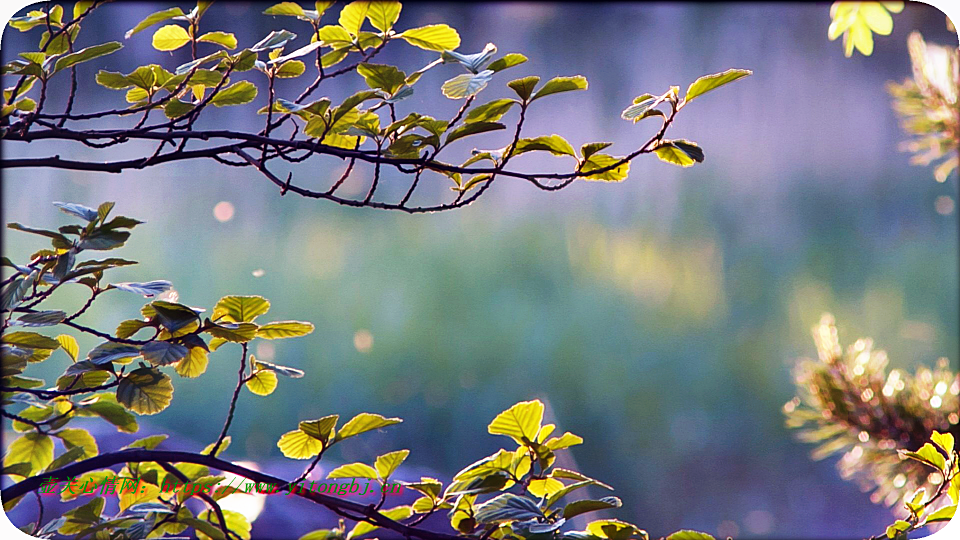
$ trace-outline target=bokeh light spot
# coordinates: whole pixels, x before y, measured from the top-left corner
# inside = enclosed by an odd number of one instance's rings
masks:
[[[233,204],[227,201],[221,201],[214,206],[213,213],[215,218],[220,222],[227,222],[233,218],[235,211]]]

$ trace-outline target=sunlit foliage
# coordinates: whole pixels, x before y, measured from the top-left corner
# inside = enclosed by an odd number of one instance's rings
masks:
[[[914,138],[903,143],[903,149],[913,154],[912,163],[924,166],[939,162],[933,173],[938,182],[944,182],[958,167],[958,141],[960,137],[960,119],[958,99],[958,86],[960,82],[959,49],[926,43],[918,32],[912,32],[908,39],[908,47],[914,76],[900,84],[890,83],[887,88],[894,100],[894,108],[902,118],[902,128]]]
[[[113,202],[93,208],[73,203],[54,203],[58,208],[79,221],[50,230],[10,222],[8,228],[46,238],[51,244],[18,263],[4,256],[2,263],[8,275],[2,283],[2,413],[18,436],[5,443],[2,473],[14,482],[1,492],[5,510],[11,510],[33,491],[42,507],[39,491],[50,480],[97,486],[115,477],[136,481],[136,492],[118,491],[118,513],[106,513],[104,496],[80,502],[65,512],[20,526],[24,532],[43,538],[61,535],[140,539],[181,535],[190,528],[199,539],[251,540],[253,526],[243,514],[220,507],[219,500],[231,493],[224,489],[188,494],[162,491],[161,486],[178,483],[217,484],[226,473],[278,486],[278,490],[312,500],[343,517],[336,527],[311,531],[303,540],[360,538],[385,528],[395,535],[425,540],[484,539],[626,540],[650,538],[646,532],[633,524],[610,518],[592,519],[583,530],[572,530],[572,517],[621,507],[619,497],[575,498],[582,488],[614,489],[578,471],[555,466],[558,453],[585,442],[581,437],[543,422],[544,404],[538,400],[518,403],[495,417],[486,430],[511,442],[505,447],[464,467],[447,483],[427,477],[403,485],[421,495],[413,504],[383,509],[385,495],[377,504],[366,505],[302,489],[302,485],[330,448],[362,434],[398,425],[403,419],[363,412],[342,423],[338,414],[300,421],[275,443],[284,457],[309,461],[300,477],[290,480],[277,478],[217,457],[230,445],[229,430],[244,386],[253,396],[267,396],[305,374],[302,370],[259,360],[247,352],[251,342],[305,336],[314,330],[313,324],[299,321],[263,322],[272,305],[260,296],[226,295],[208,310],[181,303],[169,281],[116,282],[106,277],[112,269],[138,264],[124,258],[85,258],[88,254],[122,248],[141,220],[113,214]],[[200,452],[165,450],[167,435],[146,436],[122,448],[104,448],[79,418],[99,418],[126,434],[138,432],[138,416],[162,413],[174,400],[175,380],[204,376],[214,350],[240,352],[234,394],[224,396],[226,416],[218,437]],[[148,299],[136,315],[121,322],[112,332],[78,323],[83,314],[98,307],[104,294],[130,294]],[[413,453],[409,449],[382,452],[372,463],[348,463],[328,471],[327,478],[365,478],[386,485]],[[90,299],[71,314],[53,305],[66,287],[88,289]],[[66,368],[53,385],[25,373],[35,364],[45,362],[66,363]],[[435,531],[419,526],[428,516],[445,512],[450,531]],[[75,335],[94,335],[103,342],[83,355]],[[679,530],[667,540],[713,540],[709,534]],[[63,489],[60,500],[75,501],[78,491]],[[199,511],[188,503],[196,496],[206,508]]]
[[[11,142],[72,141],[96,148],[148,141],[157,148],[137,158],[106,162],[99,160],[70,161],[59,157],[3,159],[2,167],[45,167],[114,173],[188,159],[213,159],[225,165],[254,168],[283,193],[290,193],[351,206],[397,210],[413,213],[446,210],[466,206],[482,195],[499,176],[520,179],[548,192],[562,189],[576,180],[619,182],[627,178],[632,159],[649,153],[668,163],[687,168],[704,160],[704,151],[693,141],[665,137],[678,112],[696,97],[750,74],[750,70],[732,69],[696,79],[682,95],[679,85],[662,92],[640,94],[621,116],[632,123],[647,119],[653,133],[637,149],[608,154],[609,142],[586,143],[577,150],[561,135],[523,136],[524,121],[540,99],[589,88],[581,75],[555,77],[544,81],[536,74],[506,81],[502,72],[525,63],[528,57],[516,52],[501,54],[492,42],[478,52],[458,51],[461,33],[444,23],[410,28],[401,21],[401,3],[358,0],[336,9],[331,2],[316,2],[310,10],[294,2],[282,2],[266,9],[264,15],[281,18],[291,26],[258,39],[217,30],[212,2],[202,1],[189,11],[176,7],[154,12],[124,34],[127,42],[146,40],[156,51],[190,50],[191,61],[177,65],[147,64],[116,71],[99,70],[95,83],[118,92],[118,101],[105,110],[74,112],[95,105],[75,101],[83,63],[113,53],[123,46],[118,40],[79,48],[80,23],[105,2],[99,0],[76,3],[68,20],[61,5],[32,11],[9,22],[19,32],[44,31],[36,51],[22,51],[1,69],[15,83],[4,92],[0,138]],[[293,167],[315,156],[331,156],[349,161],[343,176],[322,191],[307,189],[273,171],[279,166]],[[244,107],[263,128],[248,132],[195,130],[196,119],[210,107]],[[392,41],[436,54],[434,60],[413,71],[372,61]],[[424,111],[402,111],[415,91],[460,102],[461,107],[452,119],[433,118]],[[528,172],[513,168],[515,158],[529,152],[546,152],[565,159],[565,172]],[[325,81],[352,73],[369,87],[337,103],[329,97],[315,97]],[[346,196],[337,192],[358,161],[373,164],[374,170],[365,194]],[[435,177],[454,192],[438,202],[420,204],[412,198],[423,177]],[[400,172],[402,197],[384,198],[380,173],[387,167]],[[48,90],[69,84],[71,90],[63,113],[50,113],[45,106]],[[464,152],[463,138],[501,131],[507,136],[491,147]],[[476,104],[480,92],[492,84],[506,84],[515,96]],[[427,71],[436,69],[454,73],[439,88],[425,89],[418,83]],[[87,125],[106,118],[130,119],[131,127],[105,130]],[[276,81],[303,77],[304,82],[298,96],[277,90]],[[462,157],[439,160],[455,142],[460,144]],[[304,28],[310,40],[296,41]]]
[[[941,359],[935,369],[921,367],[911,374],[899,369],[887,370],[888,358],[882,350],[875,349],[871,339],[859,339],[843,350],[832,315],[825,315],[813,331],[819,359],[804,359],[797,364],[794,374],[798,395],[784,406],[788,427],[799,429],[799,439],[818,445],[811,456],[817,460],[842,452],[837,465],[842,477],[855,480],[865,489],[871,491],[871,501],[892,506],[920,489],[933,494],[944,481],[919,461],[902,458],[898,451],[922,449],[934,431],[947,432],[958,425],[958,394],[960,390],[960,375],[950,369],[946,359]]]

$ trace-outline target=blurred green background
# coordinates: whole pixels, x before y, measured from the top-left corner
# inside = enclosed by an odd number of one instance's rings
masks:
[[[255,461],[268,470],[299,470],[281,457],[274,442],[301,419],[366,411],[404,417],[404,424],[344,446],[332,460],[372,460],[378,452],[410,447],[408,476],[428,474],[444,479],[507,442],[485,433],[488,421],[517,400],[539,398],[548,403],[549,420],[585,438],[567,463],[615,486],[625,505],[616,515],[661,536],[681,527],[744,537],[848,537],[875,534],[888,524],[891,514],[836,474],[831,460],[816,463],[784,427],[781,406],[794,395],[789,370],[796,358],[816,354],[808,331],[825,310],[836,314],[844,344],[871,335],[898,368],[958,357],[958,268],[956,178],[937,185],[929,168],[911,166],[896,145],[903,139],[883,84],[910,76],[905,36],[918,28],[931,43],[954,44],[940,11],[912,3],[896,18],[892,36],[878,36],[874,56],[844,59],[840,43],[827,41],[827,4],[405,4],[398,28],[446,21],[461,32],[461,51],[475,52],[490,40],[503,52],[524,52],[531,62],[497,76],[480,101],[509,96],[506,81],[527,75],[586,75],[590,90],[537,101],[524,134],[561,134],[575,145],[607,139],[621,156],[648,138],[649,130],[618,118],[633,97],[731,67],[753,69],[755,75],[698,100],[683,111],[669,135],[697,141],[707,152],[704,164],[683,170],[649,157],[637,159],[623,184],[578,183],[558,193],[543,193],[524,183],[502,178],[479,202],[465,209],[437,215],[408,216],[283,196],[257,173],[199,160],[113,175],[48,170],[6,170],[2,178],[4,220],[51,228],[69,222],[49,202],[117,202],[116,212],[148,221],[116,255],[142,262],[110,273],[109,281],[172,280],[184,303],[209,308],[225,294],[261,294],[274,304],[266,318],[311,320],[318,329],[306,338],[265,343],[252,351],[259,357],[306,370],[302,380],[283,379],[273,397],[241,396],[228,458]],[[168,446],[198,449],[217,437],[235,379],[237,351],[229,345],[212,355],[208,373],[196,380],[177,380],[173,406],[142,424],[182,438]],[[84,25],[83,44],[119,39],[126,48],[78,70],[90,82],[97,68],[125,71],[150,61],[176,67],[189,53],[160,53],[149,48],[150,30],[125,41],[122,32],[167,3],[110,3]],[[258,15],[268,4],[233,2],[212,7],[201,28],[234,31],[247,46],[272,29],[287,28],[306,36],[305,23]],[[272,500],[254,526],[255,537],[293,538],[331,519],[283,514],[285,500]],[[445,65],[428,73],[400,109],[451,117],[459,104],[440,96],[439,85],[457,71]],[[108,328],[137,314],[142,299],[118,291],[107,295],[83,322]],[[246,107],[212,111],[198,128],[260,129],[250,122],[264,95]],[[77,145],[3,144],[5,154],[92,159],[94,151]],[[294,170],[299,183],[318,189],[340,175],[342,161],[314,159]],[[378,57],[410,72],[432,60],[434,54],[397,43]],[[122,92],[81,85],[79,112],[123,106]],[[4,229],[4,255],[22,260],[44,242]],[[515,161],[522,170],[568,170],[572,163],[531,154]],[[8,30],[3,35],[4,61],[40,37]],[[363,86],[359,77],[337,79],[319,93],[338,100]],[[506,144],[500,133],[474,137],[450,154]],[[450,196],[445,180],[432,177],[420,203]],[[401,197],[407,182],[395,173],[381,179],[386,197]],[[98,160],[150,155],[152,146],[128,145],[135,150],[108,150]],[[370,171],[359,165],[343,191],[365,191]],[[68,360],[63,355],[37,368],[36,375],[54,377]],[[80,289],[61,292],[65,304],[79,306],[86,297]],[[213,215],[217,203],[230,203],[232,218],[221,222]],[[306,77],[280,87],[280,94],[295,98]],[[82,349],[98,342],[80,336]],[[62,88],[48,99],[63,102]]]

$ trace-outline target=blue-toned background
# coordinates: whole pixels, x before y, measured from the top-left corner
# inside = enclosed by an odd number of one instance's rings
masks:
[[[142,263],[112,272],[112,281],[172,280],[184,303],[210,308],[224,294],[263,294],[274,304],[267,318],[310,320],[318,327],[308,338],[271,342],[254,354],[308,372],[301,380],[282,379],[277,393],[265,399],[243,392],[227,456],[292,478],[303,466],[281,457],[274,442],[303,419],[368,411],[404,417],[404,424],[338,447],[330,462],[374,459],[378,451],[412,449],[402,477],[434,476],[444,479],[507,442],[485,432],[494,415],[519,400],[539,398],[547,402],[550,421],[585,438],[566,463],[615,486],[625,506],[614,514],[660,536],[682,527],[742,537],[853,537],[881,533],[892,515],[835,473],[832,459],[816,463],[784,427],[781,406],[794,395],[789,370],[796,358],[816,354],[808,331],[825,310],[836,314],[844,344],[871,335],[897,368],[958,356],[957,212],[939,196],[956,200],[956,177],[937,185],[929,168],[912,166],[896,146],[904,138],[883,85],[911,75],[905,36],[918,28],[931,43],[955,44],[939,11],[912,3],[896,19],[892,36],[878,36],[873,56],[844,58],[841,43],[827,41],[828,4],[429,4],[405,4],[398,29],[445,21],[461,31],[463,52],[479,51],[490,40],[503,52],[524,52],[531,62],[497,75],[480,101],[509,96],[506,81],[523,76],[585,75],[590,89],[538,101],[528,116],[525,135],[560,133],[573,144],[607,140],[623,155],[646,141],[651,129],[620,120],[619,113],[638,94],[687,85],[698,76],[734,67],[753,69],[755,75],[696,100],[680,114],[669,135],[697,141],[707,153],[704,164],[684,170],[648,157],[637,159],[624,184],[579,183],[552,195],[504,177],[475,205],[450,213],[414,216],[348,208],[286,195],[256,173],[197,160],[114,175],[35,169],[3,171],[4,220],[51,227],[69,221],[49,203],[59,199],[93,205],[113,199],[117,212],[146,220],[119,255]],[[228,346],[213,355],[207,374],[196,380],[177,380],[174,404],[161,415],[142,419],[143,431],[172,433],[168,448],[198,449],[217,438],[235,380],[237,351]],[[120,39],[124,50],[80,67],[81,81],[91,81],[96,69],[124,70],[152,61],[172,68],[189,59],[186,49],[170,55],[150,48],[151,29],[124,41],[123,32],[166,3],[108,4],[83,25],[81,45]],[[268,4],[238,2],[213,5],[201,28],[234,31],[247,47],[272,29],[287,28],[307,36],[306,23],[259,15]],[[292,538],[333,521],[329,513],[273,496],[253,529],[255,538]],[[442,97],[438,86],[457,70],[444,65],[423,76],[413,97],[398,107],[449,119],[460,104]],[[119,292],[108,294],[83,321],[108,328],[137,314],[142,299]],[[260,129],[250,121],[265,99],[263,93],[252,105],[208,111],[198,128]],[[78,145],[3,144],[5,154],[91,159],[94,151]],[[341,173],[342,161],[315,159],[295,170],[297,183],[319,189]],[[79,112],[124,106],[123,92],[81,85]],[[378,57],[411,72],[436,56],[398,42]],[[23,259],[43,242],[5,229],[3,255]],[[530,154],[513,162],[519,169],[569,171],[571,160]],[[463,141],[446,159],[507,143],[500,132]],[[343,77],[320,89],[335,102],[364,86],[358,77]],[[40,35],[5,31],[3,58],[35,45]],[[407,183],[394,172],[381,179],[384,197],[400,198]],[[153,152],[153,145],[127,145],[134,150],[104,152],[98,159],[128,159]],[[420,203],[449,196],[448,183],[432,176]],[[359,166],[343,192],[364,193],[371,169]],[[70,361],[60,355],[35,373],[53,378]],[[281,96],[295,98],[309,73],[278,88]],[[235,210],[230,220],[218,221],[213,208],[225,200]],[[83,291],[61,292],[65,304],[80,306]],[[34,507],[24,504],[13,518],[30,519]],[[61,87],[49,96],[54,107],[64,99]],[[81,336],[81,349],[98,342]],[[134,437],[111,435],[118,445]]]

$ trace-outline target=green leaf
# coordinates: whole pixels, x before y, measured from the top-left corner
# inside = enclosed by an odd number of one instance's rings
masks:
[[[954,448],[954,436],[949,433],[941,433],[935,430],[934,430],[931,436],[931,441],[940,448],[948,455],[952,455]]]
[[[85,48],[75,53],[64,56],[58,59],[54,67],[53,73],[55,73],[80,63],[110,54],[122,48],[120,43],[115,41]]]
[[[135,433],[138,429],[138,424],[135,417],[121,406],[112,394],[99,394],[81,403],[82,411],[87,412],[100,417],[117,427],[119,431],[130,433]]]
[[[307,17],[302,7],[298,4],[294,2],[282,2],[272,6],[264,11],[263,14],[270,15],[295,16],[296,17]]]
[[[55,339],[33,332],[29,332],[20,331],[16,332],[3,334],[3,343],[29,349],[40,349],[55,350],[60,347],[60,343]]]
[[[52,231],[32,228],[16,223],[10,223],[6,226],[11,229],[47,237],[52,239],[53,246],[62,249],[68,249],[74,244],[62,234]]]
[[[248,342],[257,337],[258,326],[253,323],[222,323],[220,324],[214,324],[207,330],[212,336],[223,339],[227,341],[238,343]]]
[[[571,77],[557,77],[552,79],[543,85],[533,96],[530,100],[531,102],[544,96],[562,92],[577,90],[586,90],[588,86],[586,78],[580,75]]]
[[[70,357],[72,361],[76,362],[79,354],[79,347],[76,339],[72,336],[64,334],[56,336],[56,339],[60,346]]]
[[[235,534],[243,540],[250,540],[252,526],[244,515],[235,511],[223,509],[222,512],[228,530]],[[217,524],[212,526],[213,531],[205,528],[201,530],[194,527],[199,540],[211,540],[211,538],[221,538],[223,535],[219,527],[219,520],[212,510],[206,510],[197,515],[196,522],[203,523]],[[216,531],[216,536],[211,536],[206,533]]]
[[[265,324],[259,327],[257,331],[257,337],[268,339],[279,339],[303,336],[311,333],[314,329],[314,325],[308,322],[294,321],[278,321]]]
[[[541,518],[543,515],[536,502],[527,497],[508,493],[504,493],[480,505],[475,508],[474,516],[478,523],[484,524],[508,521],[534,519]]]
[[[124,231],[107,230],[102,228],[96,230],[80,242],[79,246],[81,249],[98,250],[111,250],[122,246],[129,237],[131,233]]]
[[[66,214],[76,216],[89,222],[97,220],[99,216],[96,210],[87,206],[75,203],[54,202],[53,205]]]
[[[645,118],[656,115],[664,116],[663,112],[654,107],[660,103],[659,98],[650,94],[644,94],[635,98],[632,105],[626,108],[621,114],[621,118],[627,120],[631,120],[635,123]]]
[[[143,367],[130,372],[122,378],[116,392],[117,401],[127,408],[143,415],[150,415],[158,413],[165,409],[171,402],[174,389],[171,383],[170,377],[151,367]]]
[[[147,282],[123,282],[110,285],[116,289],[141,295],[147,298],[155,297],[167,291],[172,289],[173,285],[170,281],[162,280],[156,280]]]
[[[249,379],[245,383],[246,387],[253,393],[260,396],[266,396],[272,393],[276,388],[278,384],[278,378],[274,371],[263,369],[259,369],[253,372]]]
[[[495,122],[489,122],[478,121],[464,124],[448,133],[444,144],[449,144],[458,139],[471,135],[493,131],[505,129],[506,125]]]
[[[37,433],[28,433],[11,442],[4,458],[4,465],[14,465],[20,463],[29,463],[31,467],[31,474],[41,471],[47,467],[54,459],[53,454],[54,447],[52,439],[48,435]]]
[[[187,356],[188,352],[187,347],[179,344],[163,341],[152,341],[142,346],[141,350],[144,360],[154,365],[163,366],[169,365],[178,362]]]
[[[324,443],[317,439],[310,436],[302,431],[298,429],[286,433],[282,435],[277,444],[283,455],[286,457],[294,459],[308,459],[319,454],[322,449]]]
[[[606,148],[612,145],[614,143],[606,142],[596,142],[592,143],[588,143],[581,146],[581,153],[582,159],[587,160],[591,156],[597,152]]]
[[[270,302],[261,296],[225,296],[220,299],[215,306],[213,311],[212,318],[217,321],[234,322],[253,322],[259,316],[268,312],[270,307]]]
[[[902,520],[896,520],[894,524],[890,526],[888,526],[885,532],[887,537],[891,539],[897,538],[900,534],[902,532],[906,531],[911,528],[911,524],[909,522]]]
[[[366,17],[370,2],[361,0],[358,0],[345,5],[342,9],[339,16],[339,24],[353,35],[358,35],[361,27]]]
[[[436,51],[451,50],[455,50],[460,44],[460,37],[456,30],[445,24],[435,24],[412,29],[405,31],[397,36],[403,39],[412,45],[416,46],[423,49]]]
[[[279,31],[271,31],[266,37],[250,48],[250,51],[255,53],[263,50],[276,48],[284,45],[289,41],[295,38],[297,35],[286,30],[281,30]],[[250,59],[252,64],[256,57],[255,55]]]
[[[714,537],[708,534],[691,530],[680,530],[668,536],[666,540],[715,540]]]
[[[479,122],[494,122],[498,120],[505,114],[506,114],[513,105],[517,104],[517,101],[512,99],[497,99],[480,106],[474,108],[465,117],[464,122],[468,123]]]
[[[901,453],[907,457],[920,461],[941,471],[943,471],[945,466],[945,461],[944,457],[934,446],[929,443],[925,443],[917,452],[907,452],[901,451]]]
[[[248,103],[257,97],[257,89],[255,85],[248,81],[240,81],[229,86],[221,90],[212,98],[210,102],[217,107],[237,105]]]
[[[554,134],[547,136],[541,136],[534,138],[519,139],[513,155],[518,155],[526,152],[535,151],[548,151],[558,156],[567,155],[577,157],[573,148],[562,136]]]
[[[615,165],[623,159],[600,153],[595,153],[585,160],[580,172],[588,173]],[[599,173],[589,174],[583,178],[589,181],[601,180],[599,181],[612,181],[619,182],[627,178],[629,171],[630,162],[626,162],[612,169]]]
[[[374,1],[369,3],[369,7],[367,12],[367,16],[370,22],[374,27],[382,32],[386,32],[392,29],[399,17],[401,10],[401,3],[397,1]]]
[[[45,472],[53,471],[72,463],[83,457],[84,453],[84,449],[79,446],[74,446],[55,458],[45,469]]]
[[[152,44],[154,48],[160,51],[173,51],[187,44],[190,40],[190,36],[184,28],[178,25],[173,24],[160,27],[154,34],[152,40]]]
[[[142,448],[148,450],[153,450],[161,443],[167,439],[169,435],[161,434],[157,434],[135,440],[135,441],[121,448],[121,449]]]
[[[538,76],[530,76],[508,82],[508,86],[515,91],[522,101],[526,102],[530,96],[540,79]]]
[[[395,521],[403,520],[409,518],[413,513],[411,506],[400,506],[379,512],[384,516]],[[379,526],[371,524],[365,520],[357,523],[349,533],[346,538],[350,540],[369,533],[379,528]]]
[[[549,439],[545,444],[546,447],[553,451],[564,449],[576,445],[583,444],[583,438],[568,432],[565,432],[562,436]]]
[[[524,55],[517,53],[509,53],[503,57],[492,62],[486,69],[496,72],[524,63],[528,60]]]
[[[336,425],[340,416],[335,414],[315,420],[301,421],[299,424],[299,429],[311,437],[320,441],[326,443],[334,436]]]
[[[629,523],[614,519],[608,519],[606,520],[600,520],[589,523],[586,530],[593,535],[612,540],[625,540],[634,536],[632,535],[639,535],[646,539],[646,532]]]
[[[181,377],[190,378],[196,378],[205,372],[207,368],[209,360],[209,354],[207,350],[202,347],[191,347],[186,357],[179,362],[176,367],[176,371]]]
[[[304,374],[304,371],[298,369],[274,364],[260,360],[256,360],[256,365],[258,369],[269,370],[277,373],[277,374],[292,378],[302,378]]]
[[[621,507],[622,503],[620,499],[616,497],[606,497],[599,500],[594,500],[588,499],[576,501],[568,504],[564,507],[562,515],[564,519],[569,519],[578,515],[590,512]]]
[[[237,46],[237,40],[234,34],[220,31],[215,31],[206,33],[199,37],[197,41],[217,44],[222,46],[229,50],[234,50]]]
[[[490,70],[485,70],[475,74],[465,74],[459,75],[448,80],[443,84],[441,88],[443,95],[451,99],[459,99],[468,97],[474,95],[486,87],[491,79],[494,72]]]
[[[74,429],[63,429],[53,434],[63,441],[65,448],[70,449],[76,447],[82,448],[82,459],[93,457],[99,454],[98,446],[95,439],[89,432],[83,429],[76,428]]]
[[[392,95],[405,83],[406,75],[394,66],[377,64],[362,63],[357,66],[357,72],[363,77],[370,88],[378,88],[383,90]]]
[[[327,478],[364,478],[377,479],[377,471],[372,467],[363,463],[357,462],[343,465],[336,468],[328,473]]]
[[[699,78],[689,86],[684,99],[688,102],[697,97],[707,92],[734,81],[752,74],[752,71],[743,69],[729,69],[723,72],[704,76]]]
[[[320,41],[327,46],[349,46],[352,42],[352,37],[348,31],[341,26],[333,25],[327,25],[319,29],[318,33]],[[346,56],[346,51],[344,51],[342,55]]]
[[[294,78],[302,75],[305,71],[305,64],[298,60],[289,60],[280,65],[277,69],[276,76],[280,78]]]
[[[946,522],[952,520],[957,510],[957,505],[947,505],[933,512],[925,519],[924,523],[926,524],[938,522]]]
[[[654,151],[662,161],[683,167],[693,166],[696,162],[694,158],[690,156],[678,146],[668,141],[663,141]]]
[[[403,419],[397,418],[388,418],[378,414],[368,413],[360,413],[349,421],[340,429],[336,435],[336,442],[368,431],[396,424],[401,423]]]
[[[125,34],[125,38],[128,39],[133,35],[153,25],[173,18],[179,16],[183,16],[184,14],[180,8],[176,7],[154,13],[145,18]]]
[[[58,310],[50,310],[30,313],[20,316],[17,320],[9,322],[11,326],[37,327],[52,326],[60,323],[66,316],[65,312]]]
[[[532,442],[535,438],[540,428],[544,409],[543,403],[537,400],[518,403],[498,415],[488,426],[488,433],[509,436],[520,444]]]
[[[410,455],[410,450],[399,450],[379,456],[375,461],[376,475],[382,480],[386,481],[406,459]]]

